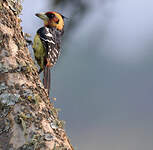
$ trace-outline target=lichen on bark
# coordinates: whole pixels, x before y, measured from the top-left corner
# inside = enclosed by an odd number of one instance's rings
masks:
[[[5,150],[9,149],[16,150],[50,150],[54,149],[65,150],[73,150],[72,146],[71,146],[63,128],[63,122],[58,119],[57,111],[50,102],[48,95],[42,84],[38,74],[37,69],[34,63],[26,46],[27,45],[24,38],[20,24],[21,21],[18,15],[21,10],[21,6],[19,1],[11,0],[0,0],[0,61],[0,149]]]

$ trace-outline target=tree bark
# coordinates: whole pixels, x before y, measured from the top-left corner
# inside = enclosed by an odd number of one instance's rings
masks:
[[[20,24],[21,20],[18,16],[21,10],[21,5],[19,1],[15,0],[0,0],[0,150],[73,150],[73,149],[70,143],[63,128],[63,121],[58,120],[58,112],[53,106],[50,102],[48,95],[41,82],[38,74],[36,66],[35,66],[28,50],[26,44]]]

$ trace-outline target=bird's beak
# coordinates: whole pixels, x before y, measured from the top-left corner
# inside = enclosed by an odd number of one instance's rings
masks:
[[[41,19],[44,20],[44,21],[50,19],[47,17],[48,16],[43,13],[36,13],[35,15]]]

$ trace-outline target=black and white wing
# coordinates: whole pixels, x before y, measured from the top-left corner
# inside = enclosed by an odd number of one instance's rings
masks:
[[[56,33],[54,30],[55,29],[44,27],[40,28],[37,32],[38,36],[39,35],[42,42],[45,50],[46,52],[46,61],[49,61],[52,66],[55,64],[58,58],[60,51],[60,44],[57,38]]]

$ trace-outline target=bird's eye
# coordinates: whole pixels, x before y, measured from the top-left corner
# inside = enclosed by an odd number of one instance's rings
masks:
[[[50,19],[55,17],[55,15],[51,13],[46,13],[47,17],[50,18]]]

